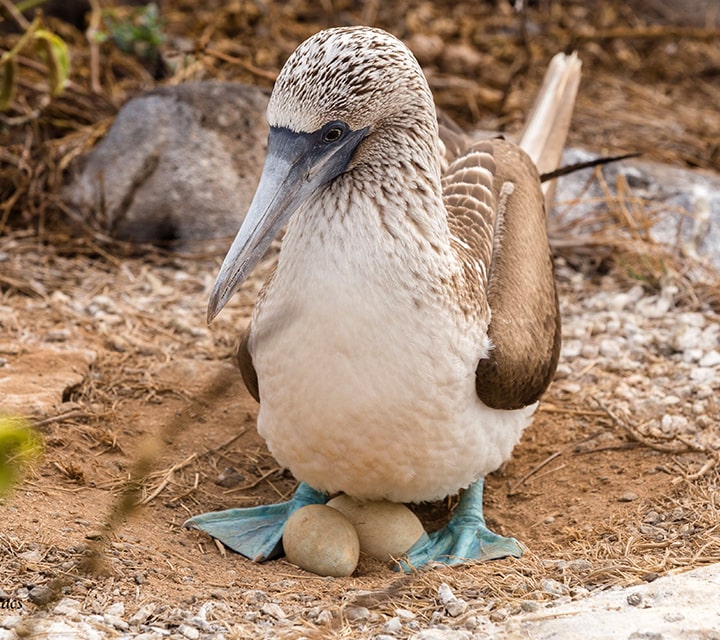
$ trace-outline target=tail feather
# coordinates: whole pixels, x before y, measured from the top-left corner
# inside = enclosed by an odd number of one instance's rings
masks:
[[[575,52],[569,55],[560,52],[553,57],[547,71],[541,88],[530,113],[518,144],[532,158],[541,174],[550,173],[558,168],[569,130],[576,97],[581,75],[581,62]],[[555,180],[542,184],[548,207],[554,194]]]

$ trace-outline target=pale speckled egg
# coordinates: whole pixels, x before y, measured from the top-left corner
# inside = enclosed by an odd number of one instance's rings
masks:
[[[358,535],[361,551],[381,561],[387,561],[401,556],[412,547],[424,533],[423,525],[414,513],[403,504],[384,501],[361,502],[343,494],[329,500],[328,506],[338,510],[353,524]]]
[[[293,513],[286,522],[283,534],[283,545],[287,559],[303,569],[318,575],[338,577],[351,575],[357,566],[360,551],[358,535],[351,522],[340,512],[325,505],[315,504],[302,507]]]

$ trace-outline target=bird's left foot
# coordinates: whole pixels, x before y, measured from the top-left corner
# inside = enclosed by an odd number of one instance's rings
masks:
[[[432,562],[437,562],[450,565],[461,564],[471,560],[491,560],[510,556],[519,557],[524,554],[525,548],[517,539],[498,535],[487,528],[482,511],[483,480],[481,479],[464,491],[453,515],[446,527],[430,534],[424,534],[403,557],[399,564],[399,570],[408,572]]]

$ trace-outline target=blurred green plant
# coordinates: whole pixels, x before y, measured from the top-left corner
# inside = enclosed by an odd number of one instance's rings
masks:
[[[18,480],[24,468],[40,456],[42,449],[41,439],[28,425],[26,421],[18,418],[8,417],[0,417],[0,496],[5,495]]]
[[[103,11],[103,20],[106,30],[99,31],[96,35],[96,39],[101,43],[111,39],[119,49],[125,53],[132,54],[145,63],[155,65],[160,57],[160,47],[164,42],[166,37],[163,31],[165,22],[161,17],[157,4],[151,3],[144,6],[136,8],[126,15],[115,10],[110,9]]]
[[[0,56],[0,112],[8,109],[14,97],[17,85],[17,60],[22,51],[31,45],[47,66],[48,72],[47,80],[50,94],[54,97],[62,93],[69,76],[70,66],[70,54],[67,44],[57,35],[42,27],[42,19],[38,16],[30,24],[14,46]]]

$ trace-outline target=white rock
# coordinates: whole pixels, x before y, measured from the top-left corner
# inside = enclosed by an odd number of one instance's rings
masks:
[[[582,353],[583,345],[582,341],[578,340],[568,340],[563,342],[561,349],[561,357],[564,359],[570,359],[578,357]]]
[[[699,364],[702,367],[717,367],[720,363],[720,354],[717,350],[713,350],[708,352],[700,359]]]
[[[283,609],[276,603],[269,602],[261,605],[260,610],[261,612],[274,618],[278,620],[286,618],[286,615]]]
[[[329,624],[332,622],[333,618],[332,612],[328,610],[324,610],[319,613],[317,617],[317,624],[322,625]]]
[[[116,602],[110,606],[105,610],[105,614],[111,615],[120,616],[124,615],[125,611],[125,607],[123,602]]]
[[[80,602],[71,598],[62,598],[58,604],[54,607],[53,612],[58,615],[68,616],[72,616],[76,614],[80,611],[81,606]]]
[[[366,620],[370,618],[371,614],[368,608],[359,606],[353,606],[345,608],[344,614],[347,620],[351,622],[356,622]]]
[[[344,494],[329,501],[328,506],[338,510],[352,523],[357,533],[361,551],[381,561],[387,561],[402,556],[424,533],[423,525],[414,513],[404,505],[387,501],[359,502]]]
[[[3,628],[8,630],[13,629],[21,623],[24,617],[20,615],[12,615],[4,618],[0,621],[0,625]]]
[[[350,521],[337,510],[327,506],[315,504],[305,506],[293,513],[287,521],[283,535],[283,544],[288,560],[302,568],[318,575],[339,577],[351,575],[358,563],[360,548],[358,535]]]
[[[398,617],[405,620],[412,620],[416,618],[416,614],[411,611],[404,608],[397,608],[394,613]]]
[[[568,587],[564,585],[553,579],[546,579],[542,581],[542,587],[544,592],[548,594],[557,596],[568,595],[569,591]]]
[[[456,597],[447,583],[441,583],[438,589],[438,596],[440,601],[449,615],[453,617],[456,617],[466,612],[468,608],[468,603],[464,600]]]
[[[690,372],[690,379],[696,382],[706,384],[720,383],[720,377],[715,369],[710,367],[694,367]]]
[[[133,616],[129,619],[129,623],[138,625],[146,622],[149,618],[154,612],[157,605],[154,603],[147,603],[139,608]]]
[[[199,630],[192,626],[185,624],[181,624],[178,628],[178,632],[182,634],[186,638],[189,640],[196,640],[199,638],[200,634]]]
[[[129,629],[129,624],[119,616],[109,614],[105,614],[103,617],[104,622],[109,625],[117,629],[125,631]]]
[[[619,357],[621,353],[621,347],[617,340],[609,339],[603,339],[600,344],[600,352],[603,356],[614,359]]]
[[[398,615],[391,618],[384,624],[383,629],[384,632],[395,634],[402,630],[402,623]]]

